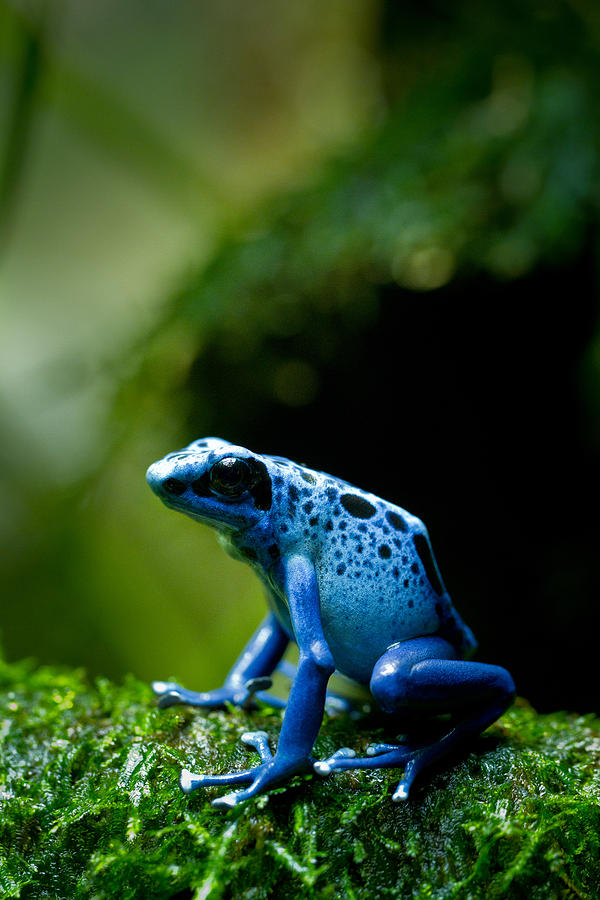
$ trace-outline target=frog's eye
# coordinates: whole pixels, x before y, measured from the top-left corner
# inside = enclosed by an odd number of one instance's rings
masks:
[[[253,473],[251,468],[244,460],[233,457],[226,457],[213,466],[209,474],[209,481],[211,489],[218,493],[227,497],[237,497],[244,493],[251,485],[253,478]]]

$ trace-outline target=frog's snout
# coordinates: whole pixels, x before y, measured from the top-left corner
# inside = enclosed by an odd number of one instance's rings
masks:
[[[173,476],[171,466],[165,465],[165,460],[161,460],[150,465],[146,473],[146,480],[153,491],[160,497],[179,496],[187,490],[188,485],[183,479]]]

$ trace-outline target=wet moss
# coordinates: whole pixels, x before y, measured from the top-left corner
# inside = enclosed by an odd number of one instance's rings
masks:
[[[101,679],[90,685],[82,672],[0,663],[0,898],[128,898],[194,900],[235,897],[256,900],[269,897],[336,898],[398,897],[403,898],[595,898],[600,884],[600,721],[562,713],[541,716],[521,701],[460,758],[454,758],[416,788],[409,803],[394,806],[390,798],[398,772],[351,772],[322,780],[316,776],[298,778],[284,788],[223,814],[208,804],[216,788],[184,797],[176,784],[180,767],[218,772],[243,767],[257,759],[238,739],[243,730],[263,728],[276,740],[281,715],[267,706],[251,714],[240,710],[203,713],[176,708],[158,711],[148,687],[131,678],[118,686]],[[367,743],[382,736],[373,722],[354,723],[346,717],[326,718],[316,751],[324,755],[347,743],[363,753]]]

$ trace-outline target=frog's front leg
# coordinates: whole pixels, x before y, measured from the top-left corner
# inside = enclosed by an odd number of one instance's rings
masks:
[[[272,758],[265,742],[255,743],[256,734],[246,735],[246,741],[257,748],[262,760],[260,765],[243,772],[235,772],[223,775],[195,775],[185,770],[182,774],[182,788],[187,791],[203,786],[222,784],[249,784],[247,788],[227,794],[213,801],[213,807],[232,807],[244,800],[262,793],[298,773],[312,771],[311,751],[320,727],[324,711],[327,683],[335,668],[332,656],[323,635],[320,618],[318,584],[313,564],[303,556],[295,555],[281,561],[282,577],[299,651],[299,659],[296,673],[291,689],[280,733],[276,754]]]
[[[205,692],[196,692],[188,690],[173,682],[154,681],[152,685],[153,690],[158,696],[158,705],[162,708],[178,704],[209,708],[222,707],[228,702],[241,706],[248,704],[254,694],[274,705],[284,706],[285,702],[271,695],[265,696],[261,692],[271,686],[270,676],[279,662],[289,642],[289,638],[273,614],[266,617],[243,650],[231,669],[222,687]]]
[[[367,750],[368,757],[354,758],[347,753],[340,753],[314,764],[314,770],[323,775],[345,769],[368,768],[404,768],[404,774],[393,796],[394,801],[405,800],[418,773],[477,735],[494,722],[512,703],[515,693],[514,683],[509,673],[499,666],[457,659],[455,649],[442,638],[433,636],[413,639],[390,647],[375,665],[370,685],[373,696],[384,711],[402,720],[403,714],[421,713],[425,717],[449,712],[452,720],[439,739],[433,741],[413,736],[401,744],[384,743],[371,745]]]

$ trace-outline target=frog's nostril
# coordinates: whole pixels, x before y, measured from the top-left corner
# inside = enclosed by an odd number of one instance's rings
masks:
[[[187,487],[185,483],[178,479],[171,477],[164,480],[162,484],[163,487],[166,492],[171,494],[180,495],[186,491]]]

